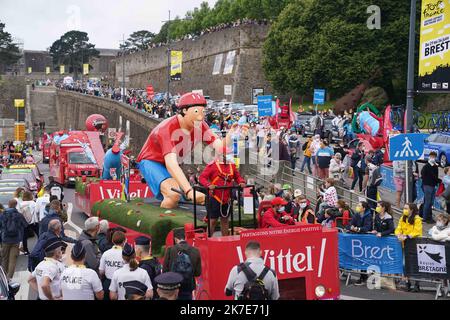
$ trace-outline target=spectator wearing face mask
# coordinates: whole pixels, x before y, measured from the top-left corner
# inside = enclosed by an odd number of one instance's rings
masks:
[[[429,155],[429,160],[427,164],[421,169],[422,186],[424,194],[424,198],[423,217],[424,222],[431,224],[435,223],[432,217],[432,207],[435,199],[436,187],[441,181],[439,178],[439,168],[436,161],[437,154],[433,150]]]
[[[355,208],[355,212],[358,213],[354,215],[350,223],[351,224],[347,226],[347,230],[356,233],[367,233],[372,231],[373,225],[373,220],[372,213],[367,202],[362,201],[357,204]]]
[[[307,224],[315,224],[316,222],[316,217],[313,209],[311,205],[309,199],[308,201],[304,195],[300,195],[300,196],[296,198],[296,201],[299,205],[299,209],[297,218],[298,222],[304,223]]]
[[[394,220],[391,214],[391,204],[384,201],[380,201],[377,206],[375,210],[377,214],[375,217],[374,230],[370,232],[378,237],[387,236],[393,234],[395,230]]]
[[[279,197],[277,197],[271,201],[272,207],[266,210],[262,218],[262,228],[282,227],[292,220],[292,217],[285,212],[285,205],[288,203]]]
[[[436,221],[436,225],[431,228],[429,232],[429,234],[433,240],[438,241],[444,242],[446,241],[450,241],[450,233],[449,216],[446,214],[442,213],[437,216]]]

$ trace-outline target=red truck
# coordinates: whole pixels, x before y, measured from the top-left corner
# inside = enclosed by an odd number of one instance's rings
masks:
[[[100,177],[103,164],[104,150],[100,138],[100,132],[80,131],[73,131],[67,132],[63,131],[55,134],[51,141],[50,150],[50,174],[55,177],[56,181],[62,184],[69,185],[73,185],[77,177]]]
[[[53,134],[49,135],[46,133],[44,133],[42,139],[42,159],[43,163],[49,163],[50,157],[50,148],[52,141],[53,138]]]

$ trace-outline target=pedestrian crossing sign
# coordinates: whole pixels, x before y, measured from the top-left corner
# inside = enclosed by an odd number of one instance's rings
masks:
[[[400,134],[390,137],[389,142],[389,157],[390,161],[406,161],[411,160],[411,161],[419,159],[422,155],[424,150],[424,141],[427,136],[426,134],[416,133],[411,134]]]

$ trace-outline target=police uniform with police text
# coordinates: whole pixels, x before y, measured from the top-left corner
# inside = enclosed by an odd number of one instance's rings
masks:
[[[158,259],[156,257],[148,256],[149,257],[142,258],[139,263],[139,267],[147,271],[148,274],[152,283],[152,285],[155,289],[156,285],[154,281],[155,277],[161,274],[162,270],[162,266]],[[142,236],[135,238],[135,244],[138,245],[146,246],[150,246],[151,240],[150,238]],[[154,294],[156,294],[156,289],[155,291],[154,289]]]
[[[63,300],[95,300],[94,292],[95,294],[103,290],[102,284],[97,274],[94,270],[86,268],[85,265],[78,265],[74,264],[64,270],[61,276],[61,287],[63,298]],[[77,244],[73,247],[72,252],[73,257],[82,259],[85,255],[85,250],[81,242],[77,242]]]
[[[122,246],[113,246],[112,248],[104,252],[100,260],[99,270],[104,271],[105,277],[102,282],[105,293],[105,300],[109,300],[109,287],[111,283],[111,280],[115,271],[123,267],[124,263],[122,256]]]
[[[146,285],[149,291],[153,289],[148,273],[143,269],[138,267],[135,271],[131,271],[128,263],[125,263],[123,267],[115,271],[111,280],[109,291],[116,292],[119,300],[125,300],[126,291],[124,287],[124,283],[130,281],[138,281]],[[125,244],[121,254],[127,256],[132,256],[134,253],[134,249],[129,244]]]

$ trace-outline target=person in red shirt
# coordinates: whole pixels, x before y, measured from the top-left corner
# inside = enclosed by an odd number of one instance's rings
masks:
[[[179,164],[183,162],[184,157],[188,156],[197,144],[204,142],[218,150],[222,147],[222,141],[216,137],[204,120],[204,110],[207,105],[205,98],[199,94],[187,93],[181,97],[177,106],[181,112],[161,122],[157,127],[153,129],[143,147],[137,159],[138,164],[138,168],[151,190],[153,194],[158,200],[162,200],[161,207],[169,209],[176,208],[180,199],[180,194],[172,189],[179,190],[183,192],[187,200],[191,200],[193,195],[193,190],[187,178],[181,168]],[[205,203],[205,195],[200,192],[196,192],[196,202],[201,205]]]
[[[233,212],[231,189],[225,189],[217,190],[215,186],[233,186],[235,183],[239,184],[241,188],[244,188],[246,184],[233,162],[233,157],[231,149],[225,148],[218,155],[216,160],[206,166],[199,178],[199,183],[210,189],[210,193],[209,202],[207,208],[210,220],[210,230],[214,231],[218,220],[220,217],[222,236],[229,236],[229,217]]]
[[[280,197],[275,197],[271,202],[272,207],[266,210],[262,218],[262,228],[266,228],[281,227],[285,226],[289,224],[295,224],[294,219],[288,214],[284,210],[284,206],[288,203]]]

